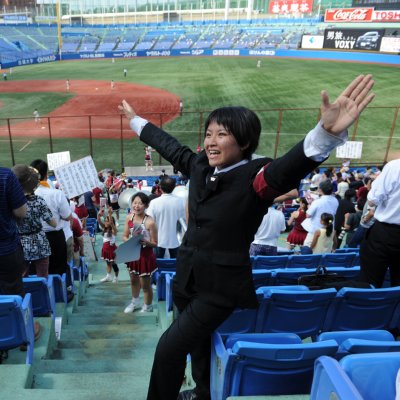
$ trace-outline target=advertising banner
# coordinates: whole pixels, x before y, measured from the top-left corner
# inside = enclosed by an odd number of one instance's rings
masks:
[[[334,9],[327,9],[325,12],[325,22],[371,22],[373,14],[374,8],[336,8]]]
[[[312,12],[313,4],[313,0],[272,0],[269,4],[269,13],[276,14],[304,14]]]
[[[381,52],[394,53],[400,54],[400,37],[383,37],[382,40],[381,44],[380,49]]]
[[[382,38],[384,34],[384,30],[380,29],[373,30],[361,29],[349,29],[333,28],[325,30],[324,44],[323,48],[327,49],[344,50],[379,51]]]
[[[303,35],[302,37],[301,48],[308,49],[322,49],[323,47],[324,40],[324,36],[322,35]]]

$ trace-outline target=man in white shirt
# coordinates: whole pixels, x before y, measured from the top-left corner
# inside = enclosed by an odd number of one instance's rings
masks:
[[[339,204],[337,199],[332,195],[333,189],[332,184],[330,180],[323,180],[319,185],[319,191],[322,196],[318,199],[314,200],[308,209],[306,213],[307,217],[302,223],[303,227],[308,233],[304,242],[304,246],[310,247],[315,231],[322,227],[320,219],[322,213],[327,213],[335,215]]]
[[[34,160],[31,164],[31,166],[37,169],[40,175],[40,182],[39,187],[35,190],[35,194],[43,198],[53,214],[53,218],[56,222],[56,227],[54,228],[45,222],[42,223],[43,229],[50,244],[52,254],[49,256],[49,274],[59,274],[61,275],[67,271],[67,250],[64,232],[63,230],[65,221],[70,221],[71,217],[71,211],[69,203],[64,193],[60,190],[50,188],[50,187],[47,181],[48,166],[46,162],[42,160]]]
[[[171,194],[176,184],[175,179],[165,175],[160,182],[161,196],[152,200],[147,211],[148,214],[153,217],[158,228],[158,245],[156,249],[157,258],[164,258],[166,249],[168,249],[170,258],[176,258],[178,249],[180,244],[177,235],[177,223],[180,218],[185,219],[185,204],[182,199]]]
[[[367,198],[370,206],[376,205],[375,215],[375,222],[367,232],[364,240],[361,244],[360,255],[361,270],[360,275],[361,279],[372,284],[376,287],[382,287],[387,269],[389,268],[391,277],[391,286],[400,286],[400,159],[388,162],[381,173],[373,182]]]
[[[250,247],[250,255],[255,256],[259,255],[266,256],[272,256],[277,255],[278,241],[280,234],[286,230],[285,218],[281,209],[277,209],[272,205],[268,210],[267,214],[265,214],[261,223],[256,233],[253,241]]]

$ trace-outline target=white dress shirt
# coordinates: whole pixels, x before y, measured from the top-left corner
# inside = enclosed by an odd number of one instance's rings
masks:
[[[35,190],[35,195],[42,197],[51,211],[55,220],[57,224],[55,228],[52,227],[45,222],[42,222],[43,229],[45,232],[56,231],[63,229],[65,221],[61,218],[67,218],[71,215],[71,211],[69,203],[64,193],[60,190],[48,188],[41,185]]]
[[[328,213],[333,215],[333,217],[335,216],[339,203],[337,199],[332,195],[323,195],[318,199],[314,200],[308,209],[306,214],[310,216],[303,221],[301,225],[308,233],[313,233],[322,227],[320,219],[322,213]]]
[[[149,207],[146,212],[149,215],[154,219],[158,229],[158,246],[167,249],[173,249],[179,247],[180,243],[177,236],[177,223],[180,218],[185,218],[185,203],[183,199],[170,194],[163,193],[160,197],[151,200]]]
[[[264,215],[263,219],[255,235],[253,243],[255,244],[272,246],[277,247],[279,237],[282,231],[285,231],[286,227],[284,214],[280,210],[276,210],[273,206],[268,208],[268,213]]]
[[[400,159],[396,159],[386,164],[381,173],[373,182],[367,198],[371,202],[376,205],[376,208],[374,216],[378,221],[386,223],[400,225]]]

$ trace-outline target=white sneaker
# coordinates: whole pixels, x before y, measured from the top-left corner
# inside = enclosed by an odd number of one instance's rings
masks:
[[[118,283],[118,277],[114,276],[114,278],[112,280],[113,283]]]
[[[148,312],[153,312],[153,307],[152,305],[148,305],[144,304],[141,309],[140,311],[141,313]]]
[[[100,280],[100,282],[111,282],[112,280],[111,276],[110,275],[106,275],[105,277]]]
[[[136,310],[139,309],[139,305],[138,305],[135,303],[131,302],[124,310],[124,313],[131,313]]]

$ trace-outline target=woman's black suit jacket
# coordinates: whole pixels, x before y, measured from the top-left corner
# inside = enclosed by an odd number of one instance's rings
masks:
[[[195,153],[187,147],[182,145],[174,138],[149,122],[141,132],[140,139],[155,149],[178,170],[190,178],[189,189],[189,215],[188,228],[180,247],[177,259],[177,273],[174,282],[174,295],[187,297],[198,296],[207,302],[227,307],[253,308],[258,306],[253,283],[249,252],[249,247],[260,224],[268,208],[276,197],[298,187],[300,181],[319,164],[306,157],[303,150],[303,140],[280,159],[259,158],[210,179],[206,178],[214,171],[209,166],[205,152]],[[265,182],[261,198],[253,187],[253,179],[265,165],[269,165],[262,171]]]

